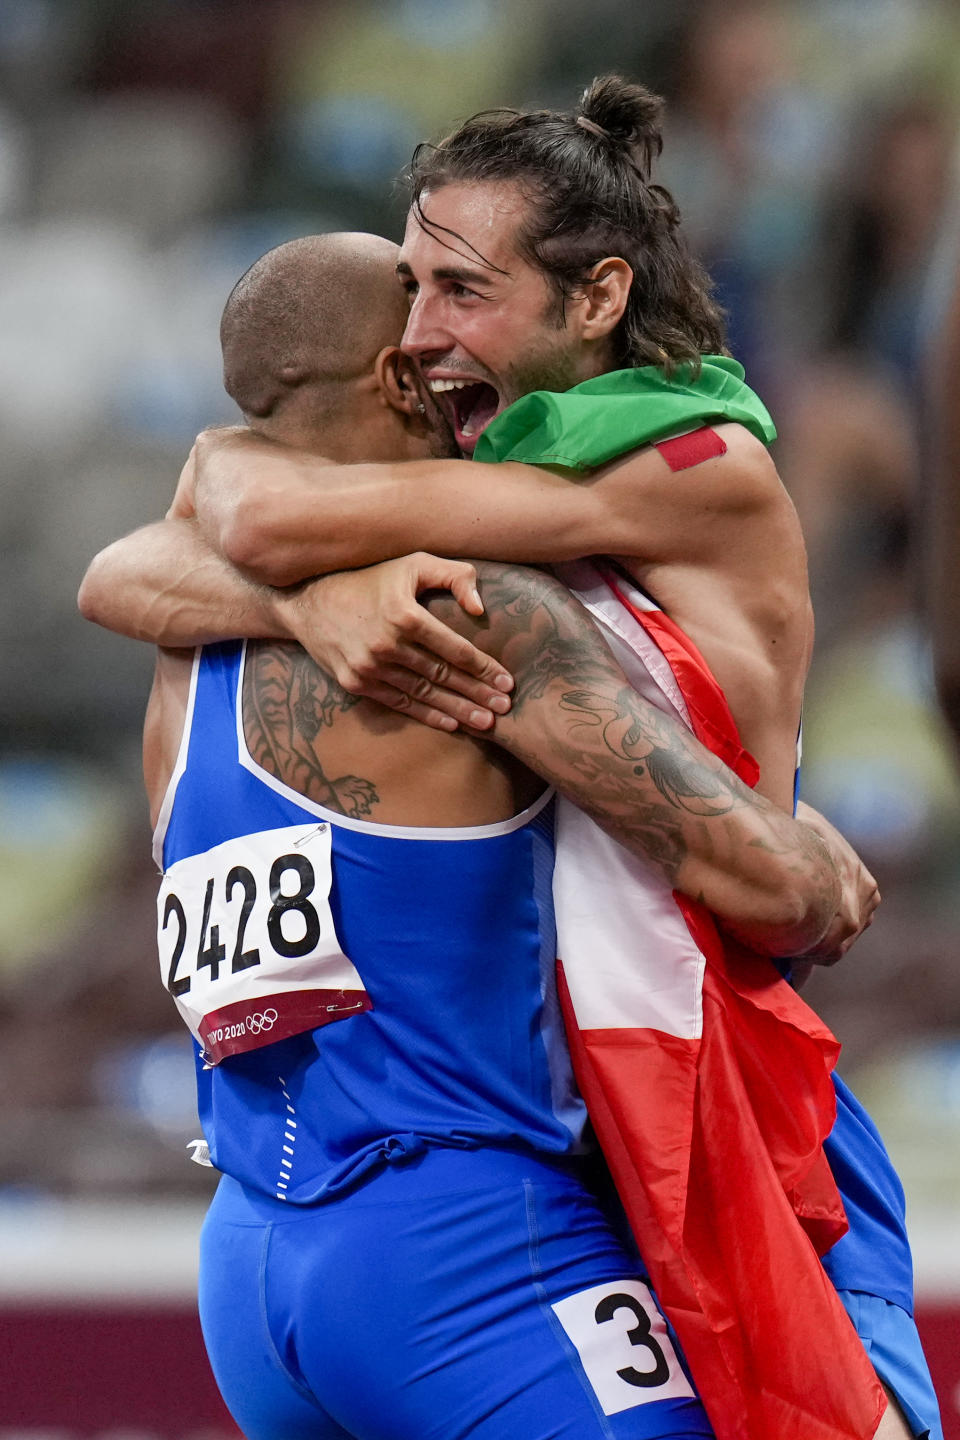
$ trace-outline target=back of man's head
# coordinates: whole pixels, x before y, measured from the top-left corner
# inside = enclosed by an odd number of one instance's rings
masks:
[[[318,424],[345,404],[348,385],[370,375],[377,355],[385,347],[400,343],[408,305],[395,277],[397,246],[379,236],[357,233],[336,233],[299,238],[267,252],[241,277],[225,305],[220,328],[225,388],[251,423],[276,420],[293,407],[304,410],[303,419]]]

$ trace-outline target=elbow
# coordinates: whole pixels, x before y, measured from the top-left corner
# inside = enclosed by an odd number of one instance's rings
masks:
[[[221,529],[216,548],[231,565],[247,576],[263,584],[272,584],[284,583],[275,579],[276,566],[273,562],[269,541],[261,532],[239,524],[231,524]]]
[[[745,907],[746,912],[742,919],[775,936],[801,936],[812,930],[821,931],[824,923],[820,916],[820,906],[791,886],[778,887],[775,891],[762,891],[755,894]]]
[[[773,957],[803,953],[817,943],[829,922],[832,909],[827,913],[823,895],[813,896],[790,884],[780,884],[776,888],[748,887],[725,893],[722,904],[715,912],[722,929],[755,952]]]
[[[831,916],[825,912],[824,895],[822,891],[812,894],[788,884],[771,896],[768,920],[772,931],[791,937],[790,946],[794,949],[804,949],[821,935]]]
[[[208,538],[225,559],[237,567],[252,572],[256,572],[269,556],[270,546],[269,526],[265,516],[266,508],[262,500],[255,497],[247,488],[233,495],[228,506],[220,507],[213,517],[201,511],[201,526]]]
[[[210,537],[223,557],[239,570],[260,583],[277,586],[293,583],[287,576],[287,567],[284,562],[284,547],[281,539],[268,519],[263,499],[241,494],[234,499],[227,514],[220,518],[215,535]]]
[[[210,537],[215,547],[228,562],[249,578],[261,584],[284,588],[339,567],[336,556],[327,553],[332,547],[318,545],[315,527],[308,531],[299,517],[286,515],[279,504],[271,504],[270,496],[252,488],[233,497],[228,512],[219,517],[215,533]]]
[[[107,621],[109,591],[110,587],[104,581],[101,560],[104,552],[100,552],[91,563],[81,583],[77,597],[78,608],[83,618],[96,624],[105,625]]]

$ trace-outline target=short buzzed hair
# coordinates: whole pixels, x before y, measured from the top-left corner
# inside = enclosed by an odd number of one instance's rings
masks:
[[[225,388],[246,416],[269,417],[283,399],[305,383],[334,386],[368,373],[378,352],[385,346],[400,343],[408,305],[395,277],[397,246],[379,236],[346,232],[304,237],[276,247],[257,260],[236,284],[224,307],[220,330]]]

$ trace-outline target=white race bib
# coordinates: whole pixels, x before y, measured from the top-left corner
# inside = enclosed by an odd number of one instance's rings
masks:
[[[324,822],[278,828],[232,839],[201,854],[178,860],[164,874],[158,898],[158,941],[162,980],[211,1065],[225,1058],[372,1008],[358,972],[343,952],[336,935],[329,900],[332,879],[330,826]]]
[[[551,1307],[578,1353],[586,1375],[605,1415],[609,1416],[655,1400],[694,1398],[694,1392],[680,1365],[662,1315],[647,1285],[633,1278],[599,1284],[555,1303]]]

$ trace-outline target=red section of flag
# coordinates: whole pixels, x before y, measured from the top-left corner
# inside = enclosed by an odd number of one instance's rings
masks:
[[[635,607],[610,574],[604,574],[607,585],[618,601],[648,633],[668,662],[682,694],[694,733],[703,745],[725,762],[744,783],[753,788],[759,780],[759,766],[755,758],[742,746],[735,722],[722,690],[710,671],[705,659],[684,631],[661,610],[643,611]]]
[[[835,1121],[835,1094],[830,1076],[840,1047],[820,1020],[769,964],[723,939],[703,907],[674,895],[689,930],[705,959],[702,1040],[689,1042],[654,1030],[579,1030],[561,964],[559,986],[577,1079],[660,1302],[676,1330],[719,1440],[867,1440],[874,1435],[886,1403],[872,1366],[818,1258],[847,1228],[842,1202],[822,1147]],[[725,699],[696,648],[664,614],[638,610],[610,581],[611,589],[664,653],[680,684],[696,736],[752,785],[757,779],[756,761],[744,750]]]
[[[727,448],[725,442],[715,431],[708,427],[703,427],[687,434],[655,443],[655,447],[673,472],[677,472],[694,466],[704,461],[725,454]]]
[[[865,1440],[874,1434],[886,1403],[866,1354],[814,1250],[810,1232],[825,1247],[846,1229],[841,1203],[820,1146],[833,1124],[835,1099],[829,1077],[837,1044],[786,984],[750,984],[757,960],[726,957],[708,916],[701,914],[694,930],[708,957],[703,993],[703,1040],[690,1042],[654,1030],[577,1030],[561,966],[559,981],[577,1080],[663,1310],[674,1325],[719,1440]],[[792,996],[799,1014],[786,1018],[792,1007],[780,989]]]

